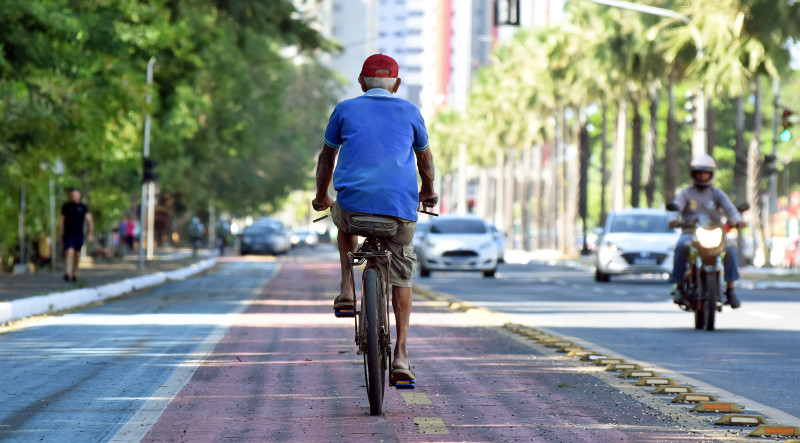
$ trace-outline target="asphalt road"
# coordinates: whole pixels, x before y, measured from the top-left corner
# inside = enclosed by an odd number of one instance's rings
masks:
[[[338,266],[332,245],[313,250],[298,250],[277,259],[266,257],[226,258],[211,272],[80,311],[35,322],[0,335],[0,439],[19,441],[221,441],[230,439],[264,441],[725,441],[742,438],[746,430],[718,428],[663,400],[634,399],[642,389],[545,349],[502,328],[505,316],[478,310],[460,311],[435,298],[415,297],[408,348],[419,386],[412,392],[387,389],[384,416],[370,416],[363,380],[362,357],[355,353],[352,320],[335,319],[330,308],[338,282]],[[616,281],[597,294],[588,275],[555,268],[504,264],[497,279],[485,279],[477,275],[436,273],[423,282],[432,288],[503,311],[520,322],[578,337],[638,359],[672,367],[698,378],[711,366],[713,378],[723,375],[726,362],[739,362],[761,383],[780,367],[754,363],[751,348],[725,348],[708,356],[697,350],[667,357],[683,343],[700,343],[728,335],[754,340],[752,330],[725,324],[736,316],[758,322],[765,314],[791,316],[792,301],[765,301],[786,304],[782,310],[741,311],[720,322],[720,331],[710,333],[691,330],[689,315],[673,311],[660,294],[667,285],[644,281]],[[773,329],[769,352],[778,353],[776,340],[788,331]],[[774,377],[793,377],[787,350],[785,372]],[[744,388],[729,380],[731,392],[741,393]],[[774,401],[759,400],[790,412]],[[756,304],[743,292],[744,303]]]
[[[727,307],[718,315],[716,331],[694,330],[693,314],[678,309],[669,299],[669,283],[656,276],[634,276],[616,277],[609,283],[596,283],[591,273],[572,269],[531,264],[502,264],[495,279],[482,278],[479,274],[460,273],[433,273],[430,278],[418,278],[416,282],[492,310],[509,314],[519,323],[548,330],[641,362],[657,366],[708,384],[709,388],[750,399],[800,418],[800,353],[800,294],[795,290],[764,289],[760,290],[736,290],[744,306],[735,311]]]

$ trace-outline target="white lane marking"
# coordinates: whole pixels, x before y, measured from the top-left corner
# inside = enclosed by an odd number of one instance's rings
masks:
[[[157,421],[174,398],[190,380],[197,368],[215,348],[218,343],[224,338],[231,326],[235,324],[236,318],[250,306],[250,301],[239,305],[232,311],[225,315],[224,321],[202,342],[198,346],[197,350],[186,358],[183,363],[177,366],[170,378],[151,395],[140,408],[110,441],[115,442],[122,442],[141,441]],[[268,281],[277,274],[281,264],[277,264],[265,280]],[[261,290],[262,284],[255,291],[254,296]]]
[[[746,314],[753,317],[765,319],[775,319],[775,320],[784,318],[783,317],[783,316],[776,314],[762,312],[756,311],[747,311]]]
[[[628,291],[622,290],[615,290],[612,292],[616,295],[627,295],[628,293]]]

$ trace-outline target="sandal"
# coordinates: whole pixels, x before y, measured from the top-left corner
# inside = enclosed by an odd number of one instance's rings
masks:
[[[395,367],[393,362],[391,373],[391,380],[397,389],[415,389],[415,375],[413,371],[410,367],[406,368],[399,367]]]
[[[353,318],[355,315],[355,300],[341,300],[342,294],[339,294],[334,301],[334,305],[333,305],[335,316],[338,318]]]

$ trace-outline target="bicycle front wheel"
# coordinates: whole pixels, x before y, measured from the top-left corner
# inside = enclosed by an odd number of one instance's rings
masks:
[[[366,336],[366,352],[364,352],[364,361],[365,375],[371,415],[381,415],[385,380],[385,367],[381,350],[381,331],[382,327],[380,309],[386,308],[379,305],[382,289],[375,269],[366,269],[364,276],[364,283],[362,297],[362,319]]]

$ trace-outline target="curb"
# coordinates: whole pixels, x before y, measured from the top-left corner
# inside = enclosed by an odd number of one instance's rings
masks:
[[[800,289],[800,282],[788,281],[764,281],[741,279],[736,284],[737,287],[748,290],[771,289]],[[594,272],[594,266],[571,260],[556,260],[530,260],[529,263],[538,265],[555,267],[558,266],[588,272]]]
[[[0,302],[0,325],[23,318],[65,310],[119,296],[165,283],[169,281],[176,281],[185,279],[209,269],[216,264],[216,258],[210,258],[187,267],[167,272],[160,272],[139,276],[92,288],[85,288],[25,298],[8,302]]]

